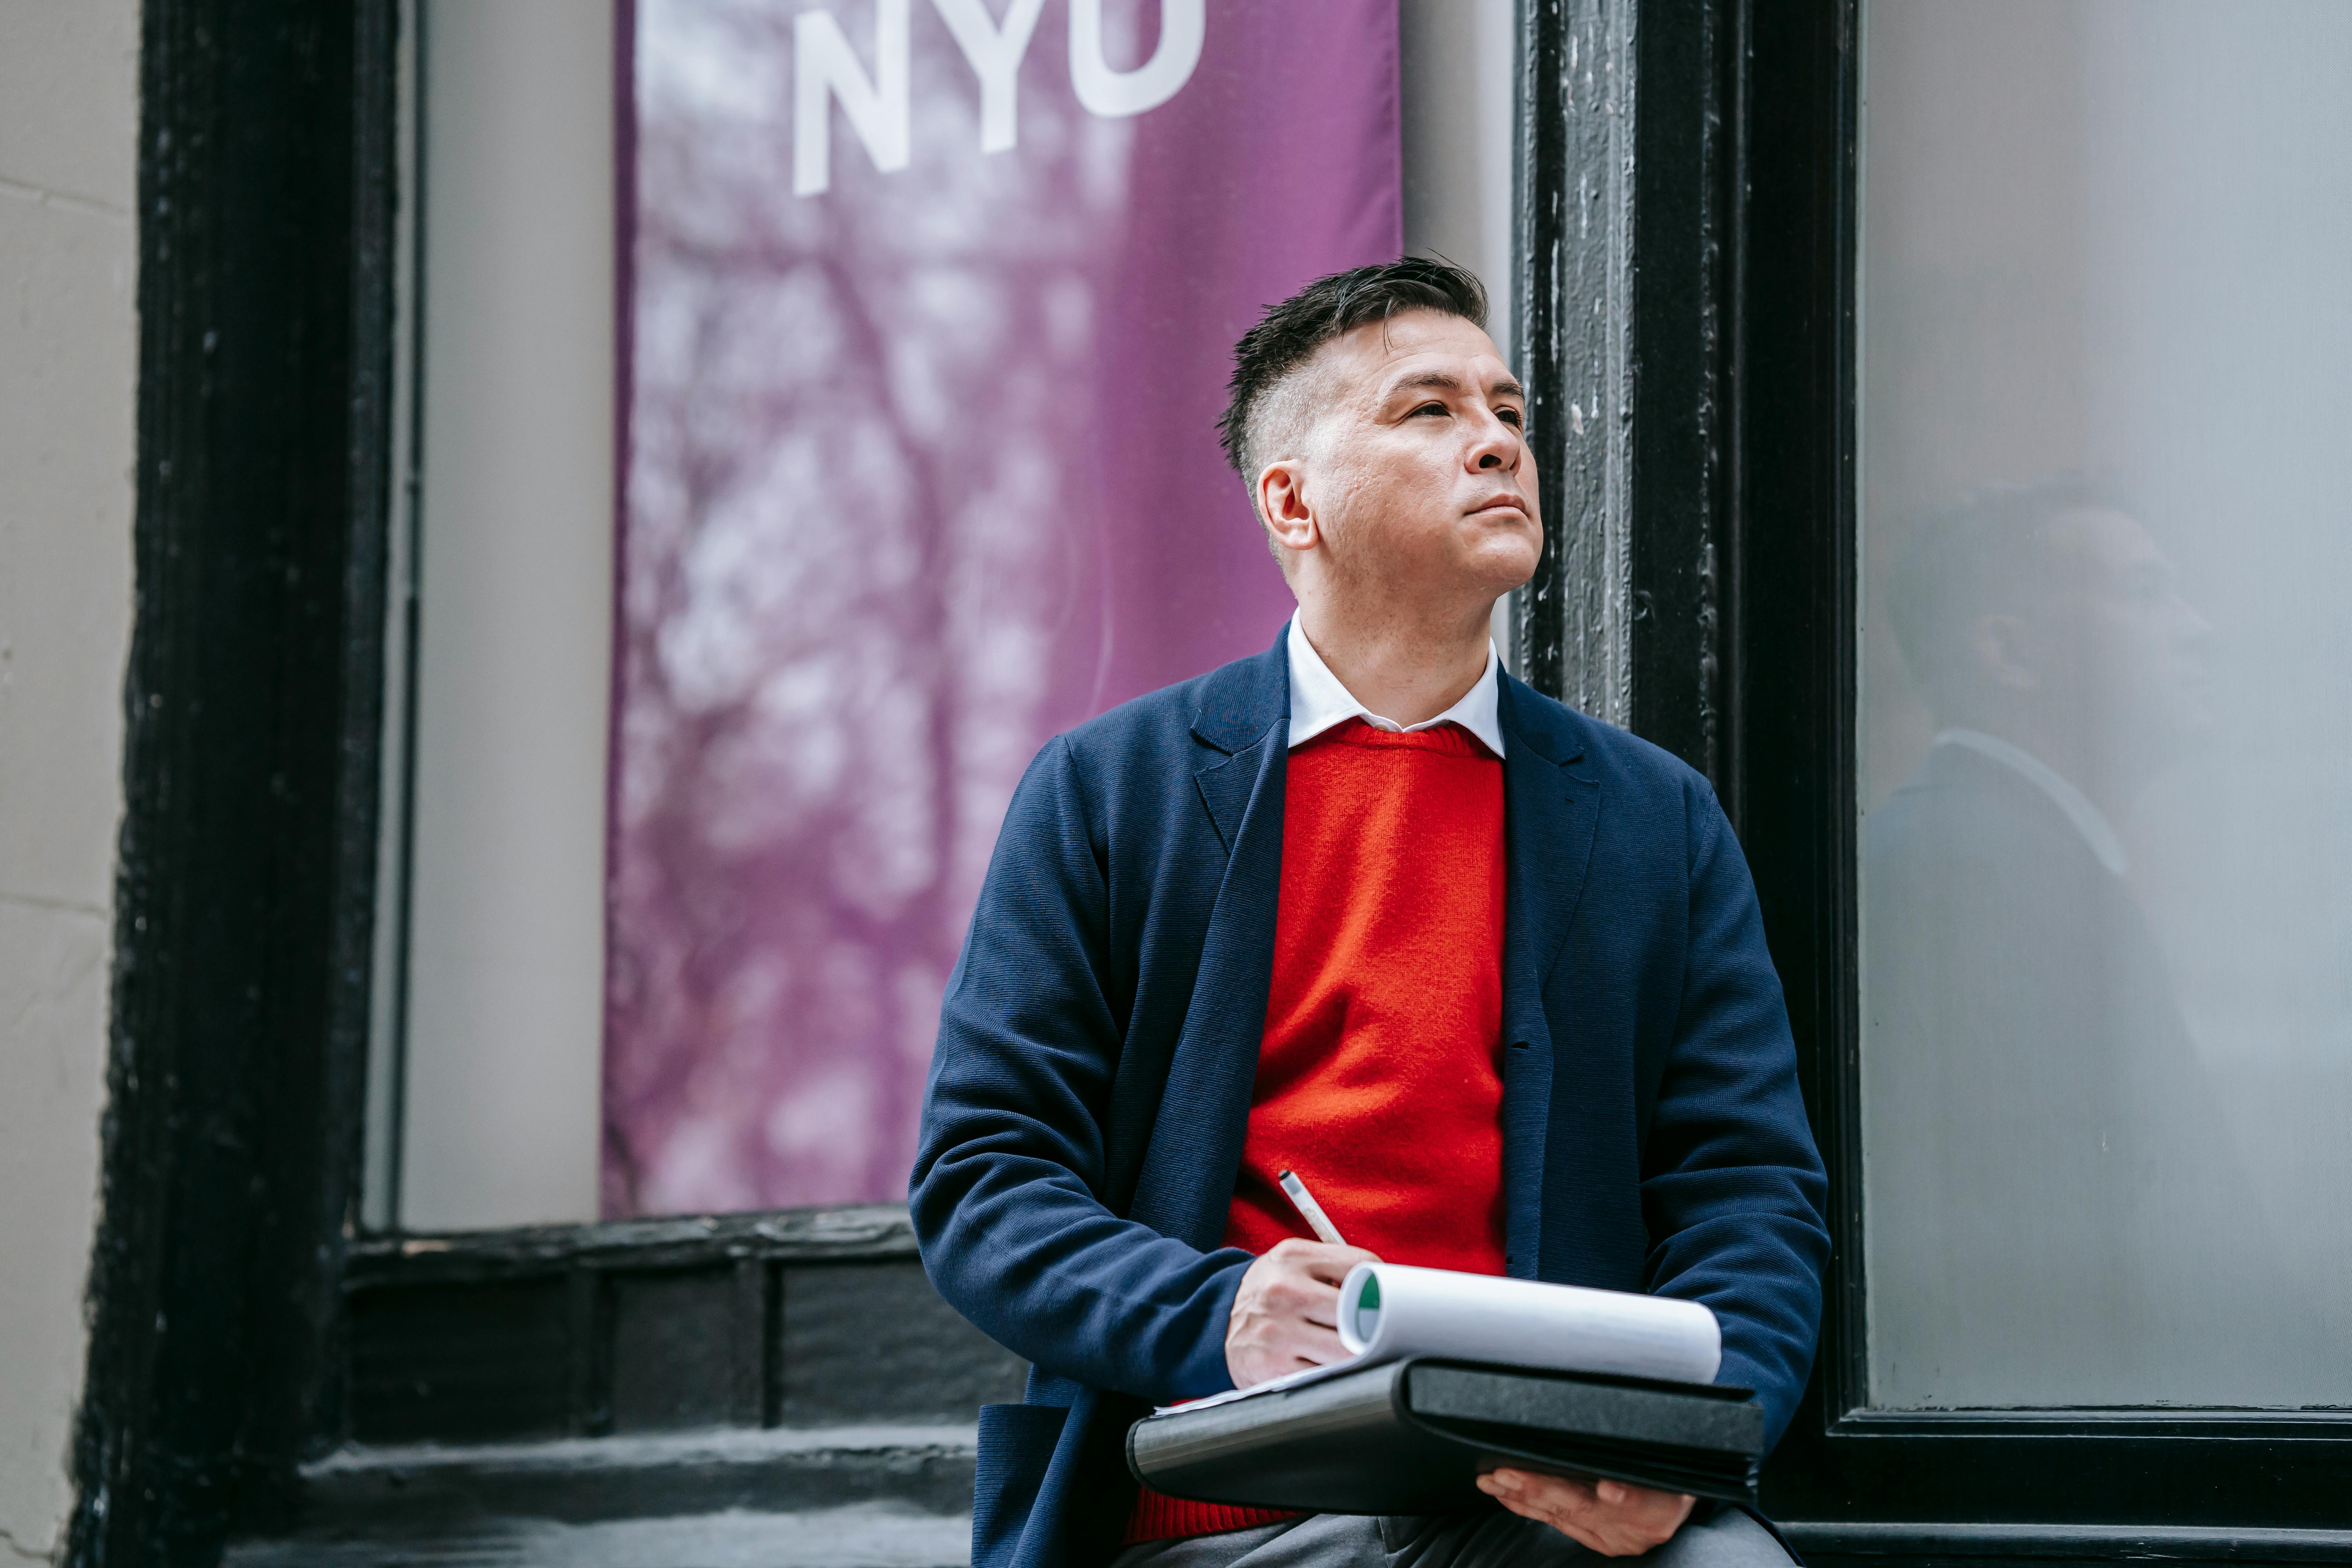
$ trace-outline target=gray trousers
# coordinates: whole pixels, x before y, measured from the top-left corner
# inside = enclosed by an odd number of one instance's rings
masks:
[[[1111,1568],[1599,1568],[1608,1561],[1549,1525],[1499,1510],[1427,1517],[1381,1517],[1317,1514],[1270,1525],[1189,1539],[1140,1543],[1119,1553]],[[1772,1535],[1747,1513],[1727,1506],[1706,1521],[1686,1523],[1667,1543],[1633,1561],[1664,1568],[1790,1568],[1790,1559]]]

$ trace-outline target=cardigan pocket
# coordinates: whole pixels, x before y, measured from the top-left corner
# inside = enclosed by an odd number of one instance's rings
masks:
[[[1055,1452],[1070,1411],[1061,1405],[997,1404],[981,1406],[978,1420],[972,1548],[972,1568],[994,1568],[1012,1560]]]

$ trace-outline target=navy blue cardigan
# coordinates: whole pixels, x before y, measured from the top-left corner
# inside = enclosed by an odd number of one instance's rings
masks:
[[[1270,650],[1119,707],[1048,743],[1017,788],[944,1003],[910,1193],[913,1220],[931,1282],[971,1321],[1034,1364],[1026,1402],[982,1411],[974,1531],[975,1568],[1057,1568],[1108,1560],[1132,1500],[1122,1436],[1144,1406],[1227,1389],[1223,1331],[1248,1253],[1223,1247],[1266,1006],[1279,883],[1288,710],[1288,668],[1280,639]],[[1502,677],[1508,868],[1503,1014],[1506,1252],[1513,1276],[1700,1300],[1722,1321],[1722,1382],[1756,1388],[1776,1440],[1802,1391],[1818,1331],[1825,1184],[1797,1084],[1792,1040],[1744,857],[1706,780],[1664,752]]]

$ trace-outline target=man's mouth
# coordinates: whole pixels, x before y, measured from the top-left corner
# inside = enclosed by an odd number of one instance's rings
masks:
[[[1523,516],[1528,515],[1528,506],[1524,499],[1517,495],[1505,495],[1493,498],[1472,510],[1471,515],[1506,510],[1515,511]]]

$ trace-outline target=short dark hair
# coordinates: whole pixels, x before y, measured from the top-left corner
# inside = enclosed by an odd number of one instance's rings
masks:
[[[1328,342],[1360,327],[1410,310],[1427,310],[1462,318],[1483,329],[1487,320],[1487,295],[1475,275],[1442,258],[1407,258],[1322,277],[1269,309],[1236,344],[1227,406],[1220,421],[1221,440],[1230,465],[1246,480],[1251,479],[1250,424],[1269,393]]]
[[[2137,507],[2115,487],[2081,473],[2058,473],[2026,481],[1982,486],[1957,504],[1913,518],[1897,543],[1885,590],[1887,621],[1916,683],[1933,708],[1942,700],[1944,680],[1962,657],[1970,629],[1987,612],[2023,607],[2030,595],[2050,588],[2052,526],[2066,512],[2111,510],[2137,516]]]

